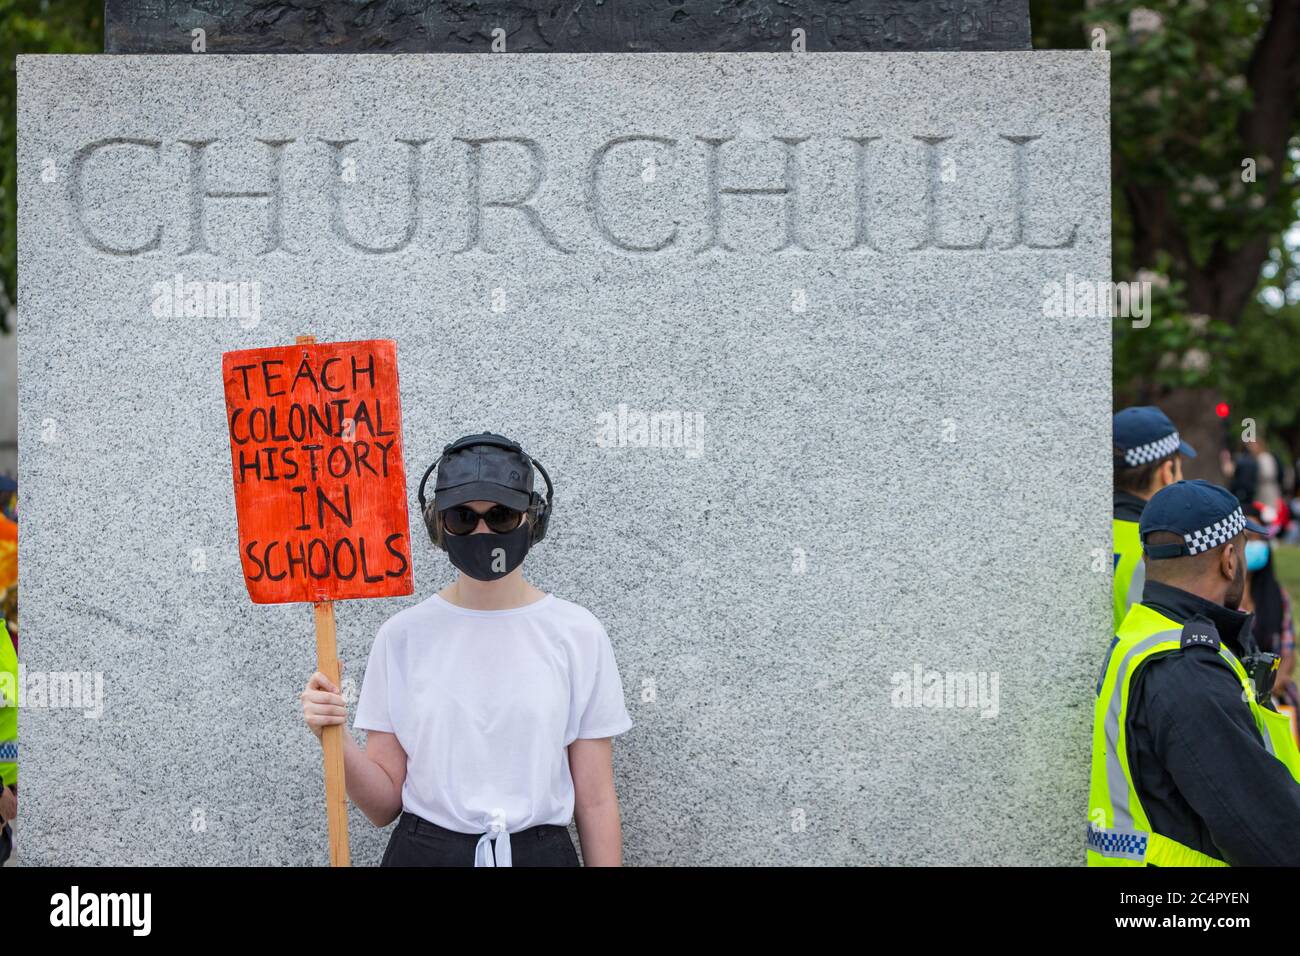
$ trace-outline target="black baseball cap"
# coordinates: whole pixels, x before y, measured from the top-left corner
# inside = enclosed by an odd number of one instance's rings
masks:
[[[520,511],[526,511],[530,505],[533,486],[533,467],[531,461],[518,444],[502,436],[491,433],[482,433],[461,438],[445,447],[437,468],[435,491],[436,510],[442,511],[469,501],[482,500],[495,502]]]
[[[1266,529],[1246,517],[1236,496],[1226,489],[1203,480],[1183,480],[1169,485],[1157,492],[1144,507],[1138,527],[1144,553],[1148,558],[1159,559],[1193,555],[1210,550],[1232,540],[1244,531],[1267,535]],[[1172,532],[1184,540],[1176,543],[1149,545],[1146,540],[1149,534],[1157,531]]]

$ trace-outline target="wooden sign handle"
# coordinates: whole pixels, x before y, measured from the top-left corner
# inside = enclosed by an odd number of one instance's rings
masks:
[[[329,725],[322,728],[322,739],[330,856],[330,866],[335,867],[350,867],[347,808],[343,747],[344,725]],[[317,659],[317,669],[341,689],[341,677],[336,645],[335,617],[332,602],[324,601],[313,604],[314,613]],[[315,336],[305,335],[296,337],[296,344],[315,344]]]
[[[322,728],[322,737],[331,867],[346,867],[350,865],[348,834],[348,825],[343,746],[344,725],[329,725]],[[336,648],[336,638],[333,602],[314,603],[317,656],[317,669],[341,688],[341,677]]]

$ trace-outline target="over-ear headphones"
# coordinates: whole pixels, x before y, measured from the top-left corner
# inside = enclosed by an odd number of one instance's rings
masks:
[[[544,479],[547,491],[544,499],[536,490],[529,490],[530,498],[527,512],[530,523],[530,547],[542,542],[546,534],[553,503],[553,485],[546,470],[541,463],[527,455],[518,444],[503,437],[489,434],[467,436],[445,446],[440,455],[425,472],[420,483],[417,495],[426,529],[433,544],[441,550],[446,550],[442,525],[438,512],[436,495],[426,501],[425,490],[428,479],[447,456],[471,447],[482,446],[494,447],[518,454],[531,466],[535,467]]]

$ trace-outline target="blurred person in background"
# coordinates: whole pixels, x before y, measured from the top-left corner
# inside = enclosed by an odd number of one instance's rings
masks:
[[[1280,503],[1279,508],[1287,512],[1287,523],[1282,536],[1285,541],[1292,543],[1300,543],[1300,458],[1297,458],[1292,467],[1290,489],[1290,494],[1287,501]]]
[[[18,630],[18,587],[15,583],[0,599],[0,616],[7,628],[15,648],[17,648],[19,639]]]
[[[1280,661],[1273,687],[1274,702],[1292,719],[1294,728],[1297,705],[1300,701],[1294,679],[1295,643],[1291,597],[1278,581],[1275,571],[1271,540],[1276,533],[1262,534],[1248,531],[1245,549],[1247,580],[1240,609],[1253,615],[1253,633],[1259,651],[1279,655]],[[1257,502],[1243,507],[1244,513],[1263,527],[1268,527],[1266,520],[1267,509]]]
[[[1225,456],[1224,469],[1229,488],[1243,504],[1254,501],[1270,508],[1276,508],[1282,498],[1282,488],[1285,475],[1281,462],[1266,446],[1259,431],[1251,440],[1243,442],[1243,450],[1234,458],[1230,459]]]
[[[17,482],[9,476],[0,475],[0,865],[11,864],[14,851],[14,833],[12,823],[17,814],[17,682],[18,678],[17,637]]]
[[[0,613],[8,627],[10,637],[16,647],[18,639],[17,587],[18,581],[17,545],[18,528],[15,517],[11,517],[11,512],[16,516],[16,483],[0,474]]]

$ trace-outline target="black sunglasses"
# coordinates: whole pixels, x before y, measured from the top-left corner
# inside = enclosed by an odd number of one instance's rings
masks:
[[[496,533],[505,533],[515,530],[522,520],[524,513],[496,503],[488,511],[481,513],[477,512],[465,505],[454,506],[441,512],[444,529],[449,533],[457,536],[469,534],[477,527],[480,517],[484,520],[490,530]]]

